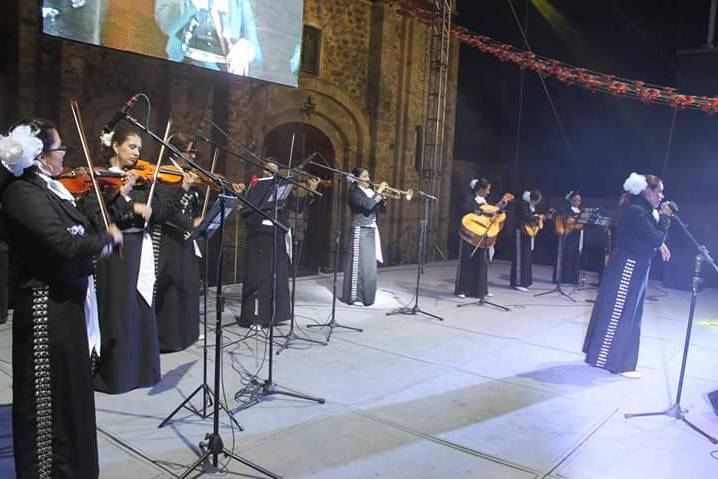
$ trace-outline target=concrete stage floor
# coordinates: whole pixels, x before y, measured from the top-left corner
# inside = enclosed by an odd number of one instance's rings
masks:
[[[645,478],[718,478],[718,448],[681,422],[668,417],[624,419],[625,412],[662,410],[672,404],[676,393],[690,294],[651,285],[645,311],[639,368],[644,378],[631,380],[585,365],[580,351],[595,289],[575,292],[575,303],[555,294],[534,298],[535,293],[551,289],[549,267],[535,267],[536,282],[530,294],[507,289],[507,264],[499,262],[491,265],[492,301],[511,307],[509,314],[486,306],[455,307],[465,301],[452,296],[455,263],[431,263],[422,280],[420,307],[445,318],[443,322],[420,316],[385,316],[392,308],[413,303],[415,268],[408,267],[381,270],[377,303],[369,309],[338,304],[336,318],[343,324],[364,328],[363,334],[337,328],[327,346],[299,341],[275,358],[274,379],[279,386],[327,399],[325,404],[277,396],[234,415],[246,431],[233,430],[226,414],[221,413],[220,431],[226,446],[237,454],[287,478],[339,479],[348,478],[477,478],[488,479],[559,478],[582,479]],[[198,444],[212,428],[212,421],[182,410],[171,424],[159,430],[157,424],[202,382],[202,351],[200,343],[183,352],[162,356],[163,379],[157,386],[118,396],[96,395],[102,479],[141,479],[177,477],[198,457]],[[718,437],[718,421],[705,394],[718,388],[718,293],[708,289],[699,296],[682,404],[690,409],[689,420]],[[266,344],[261,336],[244,337],[247,332],[234,324],[239,288],[228,286],[222,392],[230,409],[237,410],[243,402],[235,400],[235,393],[247,384],[250,372],[267,377]],[[298,280],[297,309],[300,335],[321,340],[323,329],[306,329],[307,324],[326,321],[331,310],[331,276]],[[0,328],[0,478],[14,478],[10,432],[11,338],[9,323]],[[240,463],[221,458],[222,471],[206,468],[207,477],[264,477]],[[193,403],[201,406],[200,394]]]

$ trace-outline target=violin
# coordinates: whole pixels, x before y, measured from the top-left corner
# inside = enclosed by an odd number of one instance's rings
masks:
[[[75,169],[65,168],[63,173],[54,178],[62,183],[68,191],[74,195],[81,195],[93,189],[92,178],[85,167],[81,167]],[[112,188],[119,188],[122,184],[124,174],[117,172],[111,171],[101,167],[94,167],[93,171],[96,179],[100,185]]]

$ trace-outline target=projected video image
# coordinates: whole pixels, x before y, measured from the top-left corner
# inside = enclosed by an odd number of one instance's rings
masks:
[[[303,11],[303,0],[43,0],[43,33],[68,39],[151,56],[296,87],[299,67]]]

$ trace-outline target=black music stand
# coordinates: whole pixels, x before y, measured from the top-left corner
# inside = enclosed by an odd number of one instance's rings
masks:
[[[587,227],[594,226],[605,228],[614,220],[610,216],[606,215],[600,208],[583,208],[577,220],[577,224],[581,224]],[[590,287],[577,285],[573,289],[570,294],[583,290],[594,289],[595,285]],[[581,253],[579,261],[581,261],[584,252]],[[583,273],[585,279],[585,270],[579,273]],[[610,241],[610,231],[609,233],[609,237],[608,241]]]
[[[561,281],[563,261],[563,252],[565,237],[565,233],[563,234],[558,234],[557,251],[556,274],[555,286],[554,289],[533,295],[534,297],[538,297],[554,293],[557,293],[575,303],[577,301],[567,293],[563,291]]]
[[[193,241],[203,238],[205,246],[203,289],[204,301],[203,307],[204,325],[203,356],[203,382],[159,424],[158,428],[163,428],[183,407],[204,419],[212,415],[207,413],[207,407],[213,405],[215,401],[219,401],[219,407],[227,413],[234,424],[242,431],[244,430],[226,405],[220,400],[207,383],[207,362],[208,358],[207,335],[208,272],[208,257],[209,251],[208,240],[217,230],[223,221],[219,217],[221,210],[220,199],[217,199],[202,222],[188,237],[185,241]],[[224,220],[232,212],[240,201],[235,197],[225,197]],[[203,392],[203,404],[201,412],[190,403],[193,397],[201,391]]]
[[[235,393],[235,401],[246,395],[250,398],[234,410],[238,411],[243,410],[260,403],[271,396],[279,395],[312,401],[321,404],[325,404],[325,399],[279,389],[273,380],[274,350],[274,332],[276,312],[277,269],[277,228],[275,223],[273,230],[272,263],[272,306],[268,340],[269,344],[268,375],[266,380],[261,381],[256,377],[251,378],[251,384]],[[247,192],[250,198],[254,197],[261,198],[259,210],[267,210],[272,209],[274,221],[276,223],[279,209],[285,202],[294,184],[294,180],[290,178],[287,182],[285,178],[279,179],[276,173],[271,177],[262,178]]]

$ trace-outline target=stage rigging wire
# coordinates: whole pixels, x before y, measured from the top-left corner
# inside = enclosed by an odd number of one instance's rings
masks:
[[[575,157],[573,149],[568,137],[562,121],[560,117],[554,101],[549,91],[543,75],[537,73],[540,80],[553,114],[565,143],[574,167],[578,176],[578,185],[581,186],[583,178],[582,168],[579,160]],[[527,29],[522,25],[514,6],[512,0],[507,0],[518,28],[523,38],[526,47],[530,52],[532,50],[526,34]],[[527,0],[526,11],[526,22],[528,22],[528,13],[529,1]],[[517,137],[516,141],[520,140]]]

